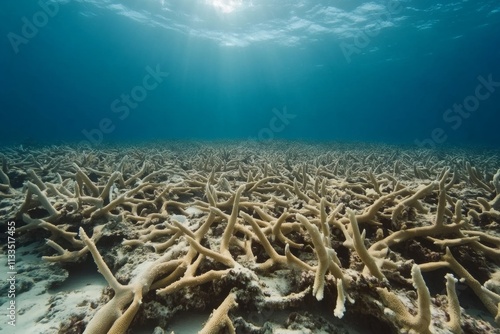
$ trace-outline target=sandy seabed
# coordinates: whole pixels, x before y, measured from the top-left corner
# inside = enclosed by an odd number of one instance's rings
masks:
[[[65,146],[0,148],[0,219],[2,247],[0,296],[2,333],[172,333],[500,333],[500,154],[496,151],[463,149],[431,150],[362,144],[312,144],[293,142],[249,143],[225,142],[168,142],[148,145],[94,148]]]

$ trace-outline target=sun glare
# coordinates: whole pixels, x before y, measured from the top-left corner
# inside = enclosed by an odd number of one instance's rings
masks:
[[[227,14],[231,13],[235,10],[242,6],[243,2],[242,0],[208,0],[208,3],[214,7],[217,10],[223,13]]]

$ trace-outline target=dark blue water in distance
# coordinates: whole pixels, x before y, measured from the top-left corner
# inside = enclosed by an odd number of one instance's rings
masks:
[[[0,126],[0,145],[31,143],[89,143],[96,145],[178,139],[216,140],[223,139],[254,139],[264,141],[272,139],[383,143],[432,147],[480,145],[494,147],[500,142],[500,2],[493,0],[464,1],[390,0],[359,1],[265,0],[77,0],[5,0],[0,2]]]

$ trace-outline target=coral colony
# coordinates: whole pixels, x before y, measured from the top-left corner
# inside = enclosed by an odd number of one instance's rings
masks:
[[[70,264],[90,260],[109,285],[98,300],[79,300],[70,317],[56,324],[60,333],[132,333],[144,326],[155,327],[155,333],[168,332],[173,317],[184,312],[213,311],[198,330],[203,333],[348,333],[347,325],[365,321],[373,332],[402,333],[495,333],[500,323],[500,232],[500,160],[498,156],[462,150],[434,151],[377,146],[334,145],[320,146],[274,142],[265,147],[257,143],[175,143],[139,147],[111,147],[98,150],[57,146],[35,149],[3,148],[0,174],[1,220],[15,222],[18,246],[47,240],[34,254],[46,262],[47,270],[66,270]],[[49,311],[57,306],[57,299],[38,306]],[[22,312],[18,308],[17,322],[22,321]],[[273,314],[286,315],[283,320]]]

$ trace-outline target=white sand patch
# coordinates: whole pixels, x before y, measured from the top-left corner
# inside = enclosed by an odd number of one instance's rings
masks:
[[[91,314],[90,303],[99,300],[106,284],[97,272],[86,275],[75,275],[69,278],[59,287],[55,291],[48,288],[53,285],[55,281],[60,282],[64,277],[50,275],[51,270],[58,274],[61,270],[54,264],[41,262],[37,249],[40,243],[34,243],[27,246],[19,247],[16,253],[16,295],[14,299],[9,299],[2,296],[1,314],[0,333],[30,333],[39,334],[58,333],[61,322],[68,320],[75,314]],[[15,300],[16,310],[15,327],[7,323],[7,308],[11,300]],[[19,287],[19,282],[35,282],[28,291],[21,292]],[[2,253],[1,260],[1,267],[6,269],[6,257]],[[6,280],[7,271],[1,270],[2,282]]]
[[[182,215],[175,214],[171,216],[171,220],[174,220],[184,225],[188,225],[189,223],[186,217],[183,215]]]
[[[184,312],[176,314],[172,322],[168,327],[165,333],[171,333],[172,331],[176,334],[189,334],[198,333],[202,329],[204,324],[210,316],[211,311],[204,311],[202,312]]]
[[[290,287],[288,279],[286,275],[290,271],[284,271],[284,275],[280,275],[278,270],[275,275],[269,276],[259,276],[259,279],[266,285],[262,290],[263,292],[268,294],[270,298],[275,297],[282,297],[288,294]]]
[[[196,217],[201,216],[204,212],[198,208],[194,207],[189,207],[184,210],[190,217]]]

